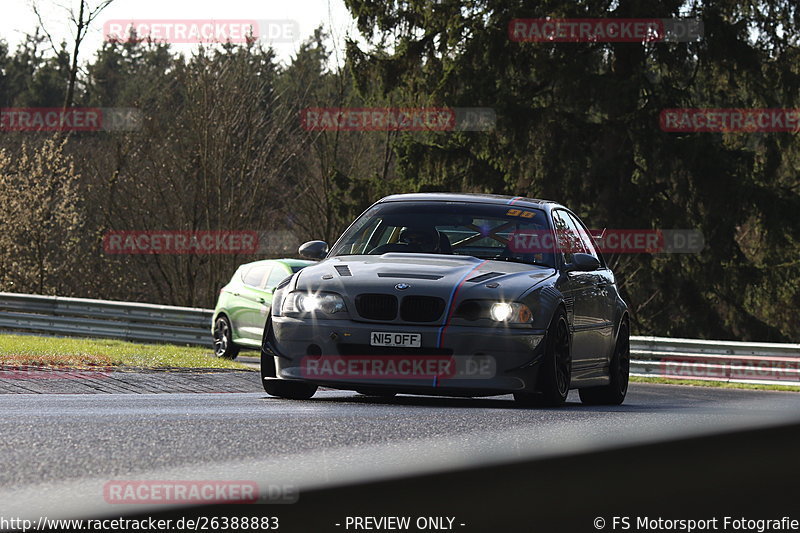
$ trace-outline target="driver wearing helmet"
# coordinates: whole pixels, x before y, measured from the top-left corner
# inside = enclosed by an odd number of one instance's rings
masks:
[[[400,243],[404,243],[418,253],[440,253],[440,237],[439,233],[434,227],[430,226],[425,227],[421,226],[415,227],[407,227],[402,230],[398,239]]]

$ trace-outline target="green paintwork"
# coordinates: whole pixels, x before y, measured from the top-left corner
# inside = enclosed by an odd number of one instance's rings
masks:
[[[298,270],[316,262],[292,259],[278,259],[257,261],[241,265],[228,283],[220,291],[211,326],[213,332],[214,324],[221,313],[227,316],[232,326],[234,343],[243,348],[259,348],[264,326],[270,310],[275,287],[284,279]]]

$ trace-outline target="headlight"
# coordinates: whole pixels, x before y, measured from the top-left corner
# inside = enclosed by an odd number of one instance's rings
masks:
[[[283,301],[281,309],[281,314],[292,313],[307,313],[320,312],[330,315],[347,310],[343,299],[340,295],[333,293],[319,293],[291,292]]]
[[[490,310],[490,315],[492,319],[498,322],[513,323],[529,323],[532,317],[532,312],[526,305],[514,302],[510,303],[502,302],[498,302],[491,305]]]
[[[513,314],[513,308],[510,304],[506,303],[496,303],[491,306],[490,313],[493,320],[503,322],[508,320]]]
[[[533,315],[532,311],[527,305],[516,302],[507,302],[487,300],[468,300],[461,303],[456,311],[454,316],[461,319],[469,321],[475,321],[480,319],[493,321],[505,324],[530,325],[532,321]]]

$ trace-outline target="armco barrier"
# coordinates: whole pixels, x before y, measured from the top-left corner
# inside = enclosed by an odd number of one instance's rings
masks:
[[[210,326],[213,311],[206,309],[111,301],[6,293],[0,293],[0,329],[24,332],[86,337],[109,338],[141,342],[169,343],[211,346]]]
[[[654,337],[631,337],[631,374],[637,376],[663,377],[681,379],[800,386],[800,344],[763,343]]]
[[[0,293],[0,330],[56,335],[109,338],[141,342],[169,343],[211,346],[210,328],[213,311],[208,309],[179,307],[137,303],[6,293]],[[800,386],[800,344],[762,343],[632,336],[631,341],[631,374],[637,376],[668,377],[683,379],[779,384]]]

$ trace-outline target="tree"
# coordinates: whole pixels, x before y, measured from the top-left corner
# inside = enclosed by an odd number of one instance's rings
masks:
[[[26,142],[18,153],[13,154],[6,150],[0,151],[0,202],[4,207],[0,212],[0,269],[0,286],[5,290],[43,294],[63,294],[80,269],[80,261],[76,261],[75,254],[82,230],[81,205],[77,187],[78,176],[72,160],[64,154],[64,140],[50,138],[35,148]]]
[[[383,2],[348,0],[346,5],[358,18],[359,28],[370,40],[371,49],[365,52],[351,42],[348,55],[361,79],[376,84],[382,94],[455,106],[490,106],[498,113],[498,128],[492,133],[460,133],[447,136],[403,136],[397,146],[400,175],[420,189],[477,190],[559,199],[594,224],[614,228],[695,228],[703,231],[708,246],[700,255],[611,257],[634,312],[634,327],[640,333],[781,340],[800,334],[800,327],[781,320],[775,327],[764,310],[790,306],[797,293],[775,280],[800,273],[786,258],[795,257],[800,229],[797,169],[797,137],[790,134],[670,134],[658,129],[660,110],[672,107],[798,107],[797,6],[791,2],[672,2],[658,6],[639,0],[568,2],[549,0],[530,5],[494,0],[481,0],[466,4],[429,1]],[[513,18],[538,18],[544,15],[560,18],[651,18],[702,17],[706,38],[696,43],[521,43],[508,40],[507,27]],[[758,234],[774,246],[756,258],[742,247],[745,227],[758,227]],[[771,286],[767,294],[755,294],[753,286]],[[776,257],[784,257],[780,274],[774,267]]]
[[[283,206],[289,203],[291,190],[285,183],[284,170],[289,167],[297,152],[292,131],[297,118],[277,96],[274,86],[277,69],[272,50],[250,43],[242,46],[226,45],[215,51],[200,49],[185,65],[179,57],[171,60],[169,77],[159,76],[154,68],[140,64],[139,69],[150,69],[138,98],[131,101],[147,110],[142,131],[120,138],[117,152],[109,154],[100,173],[108,178],[91,195],[103,199],[105,230],[279,230],[285,227],[280,215]],[[130,258],[117,258],[129,269],[136,268],[146,273],[151,288],[159,300],[182,305],[211,305],[218,290],[243,257],[220,255],[149,255]],[[167,86],[156,93],[150,92],[159,77]],[[148,61],[159,62],[158,53],[148,56]]]
[[[46,38],[37,32],[32,35],[26,35],[24,40],[20,43],[13,55],[8,55],[4,42],[0,48],[0,69],[3,73],[0,77],[0,107],[57,107],[62,104],[65,93],[65,83],[68,67],[68,56],[63,49],[54,56],[47,57],[44,49]]]
[[[78,78],[80,48],[92,23],[109,4],[115,0],[102,0],[92,7],[87,0],[79,0],[77,11],[73,8],[65,8],[68,19],[73,26],[74,30],[72,48],[68,73],[68,80],[63,107],[67,108],[73,106],[75,95],[75,89]],[[32,5],[35,14],[49,41],[53,51],[57,56],[61,54],[57,48],[43,21],[41,8],[37,0],[33,0]]]
[[[322,239],[332,244],[350,222],[376,199],[392,191],[399,191],[400,183],[395,178],[395,154],[392,146],[397,132],[350,132],[333,130],[301,132],[297,138],[302,140],[298,147],[298,154],[286,179],[292,184],[294,194],[287,216],[297,233],[305,239]],[[386,102],[371,99],[371,95],[357,92],[349,62],[331,65],[332,52],[324,43],[327,36],[319,27],[312,37],[303,43],[291,63],[280,76],[279,85],[282,97],[292,109],[299,131],[302,111],[311,107],[337,108],[366,107]]]

